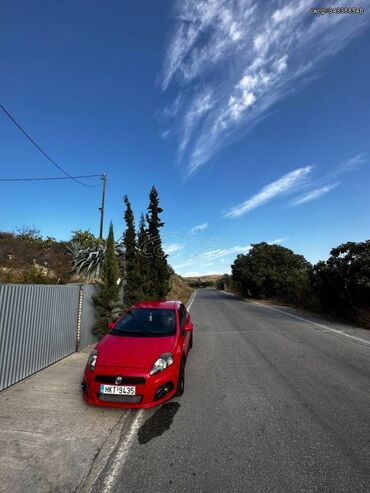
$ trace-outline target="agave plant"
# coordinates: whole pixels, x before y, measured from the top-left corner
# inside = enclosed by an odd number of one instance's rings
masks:
[[[72,258],[72,271],[80,275],[84,276],[87,281],[95,281],[99,279],[101,274],[101,271],[105,255],[105,245],[102,241],[91,247],[82,247],[80,243],[76,242],[71,242],[68,248],[68,253]],[[121,244],[117,243],[115,248],[116,254],[121,260],[123,256],[123,248]]]

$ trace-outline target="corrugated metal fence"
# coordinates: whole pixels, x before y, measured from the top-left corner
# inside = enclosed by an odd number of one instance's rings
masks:
[[[96,336],[93,334],[91,329],[94,325],[98,318],[98,314],[97,313],[93,301],[93,296],[96,296],[100,290],[94,285],[83,285],[83,297],[81,318],[80,333],[80,349],[86,348],[88,346],[96,342],[97,340]]]
[[[2,284],[0,288],[0,390],[5,388],[63,358],[75,352],[78,344],[77,335],[81,335],[79,345],[81,349],[97,341],[90,330],[96,317],[94,305],[92,303],[92,295],[96,293],[96,286],[83,286],[80,294],[81,286],[77,285],[22,285]]]

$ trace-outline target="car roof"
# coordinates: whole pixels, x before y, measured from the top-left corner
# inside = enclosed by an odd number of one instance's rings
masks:
[[[182,302],[176,301],[141,301],[134,304],[133,307],[140,308],[153,308],[170,309],[174,309],[178,307],[178,305]]]

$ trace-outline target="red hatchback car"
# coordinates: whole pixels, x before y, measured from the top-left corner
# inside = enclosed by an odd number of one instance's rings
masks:
[[[110,326],[110,331],[103,337],[89,356],[83,378],[82,386],[84,399],[90,404],[113,407],[146,408],[158,405],[176,395],[182,395],[184,390],[185,366],[188,353],[192,346],[193,337],[192,333],[193,327],[188,311],[182,303],[177,301],[166,301],[164,302],[142,302],[134,304],[115,324]]]

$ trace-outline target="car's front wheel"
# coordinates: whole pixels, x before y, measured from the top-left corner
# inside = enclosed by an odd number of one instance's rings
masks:
[[[177,389],[176,396],[180,396],[183,395],[184,391],[185,381],[185,363],[184,359],[182,359],[180,367],[178,380],[177,385]]]

